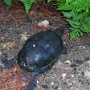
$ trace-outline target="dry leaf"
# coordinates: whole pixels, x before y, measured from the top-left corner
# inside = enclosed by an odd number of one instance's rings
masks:
[[[11,48],[9,47],[15,46],[15,43],[14,42],[10,42],[8,43],[3,45],[3,48],[6,49]]]

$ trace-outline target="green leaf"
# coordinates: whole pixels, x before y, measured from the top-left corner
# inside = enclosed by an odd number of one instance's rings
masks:
[[[11,5],[12,0],[4,0],[4,3],[9,6]]]
[[[74,16],[74,12],[63,12],[65,11],[61,12],[64,14],[64,17],[69,18],[73,17]]]
[[[66,0],[66,4],[67,4],[73,1],[74,0]]]
[[[77,33],[76,32],[72,32],[71,34],[70,32],[70,39],[72,39],[76,37],[77,37]]]
[[[71,36],[71,38],[75,38],[76,36],[80,36],[84,33],[82,32],[86,32],[89,33],[90,31],[90,0],[56,0],[57,4],[57,10],[61,10],[65,18],[66,16],[67,20],[71,26],[70,30],[71,30],[70,38]]]
[[[47,0],[47,3],[51,2],[53,0]]]
[[[83,32],[88,32],[86,33],[90,32],[90,16],[86,17],[82,22],[81,29]]]
[[[74,25],[80,26],[81,25],[79,21],[71,20],[67,20],[70,24],[71,25],[73,26]]]
[[[19,0],[24,4],[25,8],[27,14],[31,6],[36,0]]]
[[[73,28],[69,28],[73,31],[70,33],[70,39],[72,39],[78,36],[82,36],[83,32],[78,28],[78,29]]]

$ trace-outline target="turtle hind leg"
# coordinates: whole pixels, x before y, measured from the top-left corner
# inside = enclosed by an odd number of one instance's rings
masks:
[[[15,56],[11,59],[5,59],[8,57],[4,54],[1,55],[1,60],[5,67],[3,68],[7,69],[10,68],[17,59],[17,56]]]
[[[28,88],[27,90],[33,90],[34,86],[34,84],[37,74],[36,73],[32,73],[32,77],[29,83]]]

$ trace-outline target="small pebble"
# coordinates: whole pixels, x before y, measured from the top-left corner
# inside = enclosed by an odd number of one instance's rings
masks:
[[[59,66],[58,69],[60,72],[68,73],[72,71],[74,69],[69,65],[63,64]]]
[[[51,82],[51,86],[55,85],[54,84],[54,82]]]
[[[51,79],[55,78],[54,77],[51,73],[50,78]]]
[[[74,78],[74,75],[71,75],[72,78]]]
[[[66,73],[62,73],[62,77],[64,80],[67,75]]]
[[[26,33],[25,34],[21,34],[21,40],[19,41],[23,42],[27,40],[28,39]]]
[[[44,20],[38,23],[39,28],[40,27],[48,27],[49,25],[49,21],[48,20]]]
[[[87,47],[83,46],[81,47],[84,49]]]
[[[62,63],[63,62],[59,61],[57,63],[57,68],[61,67],[59,66],[62,65]]]
[[[84,46],[80,46],[80,48],[85,49],[86,48],[85,44]]]
[[[84,73],[86,78],[90,79],[90,71],[86,70],[85,73]]]
[[[39,83],[38,79],[37,81],[37,85]]]
[[[66,45],[66,42],[64,40],[63,44]]]
[[[59,87],[58,87],[58,90],[62,89]]]
[[[70,65],[72,63],[70,62],[72,61],[68,60],[66,61],[65,62],[65,63]]]

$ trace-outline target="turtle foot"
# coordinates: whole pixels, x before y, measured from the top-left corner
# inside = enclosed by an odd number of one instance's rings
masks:
[[[7,58],[7,54],[5,53],[1,55],[1,60],[4,65],[4,69],[7,69],[12,66],[15,61],[17,60],[17,56],[12,57],[14,58],[8,59]]]

